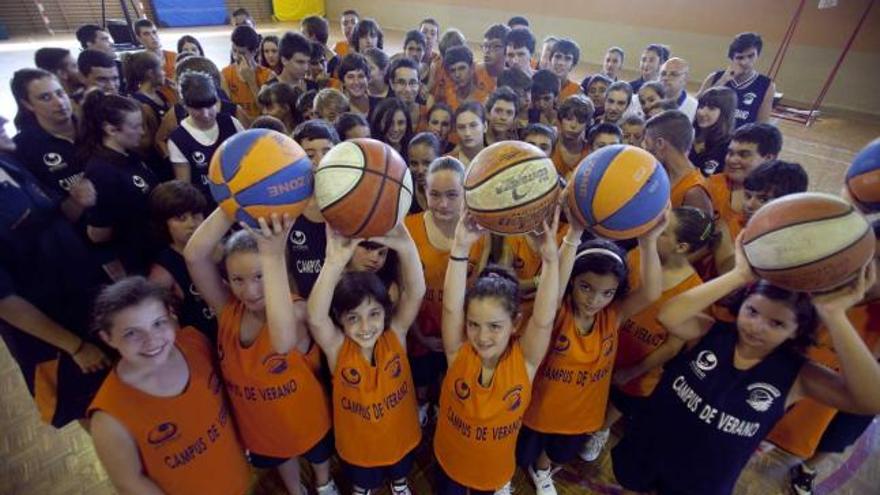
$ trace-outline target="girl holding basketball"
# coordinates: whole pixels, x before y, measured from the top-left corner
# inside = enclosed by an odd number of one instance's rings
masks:
[[[327,251],[324,265],[308,299],[308,321],[313,337],[326,356],[333,380],[333,419],[337,451],[354,486],[353,493],[363,495],[379,488],[387,478],[391,480],[391,492],[396,495],[410,495],[407,476],[413,465],[414,451],[421,439],[416,400],[406,348],[406,336],[418,313],[425,292],[424,277],[415,244],[404,226],[399,224],[384,236],[370,239],[395,251],[400,261],[401,279],[400,299],[393,308],[386,286],[376,274],[368,271],[354,271],[345,273],[361,240],[345,238],[327,226]],[[284,253],[278,253],[279,262]]]
[[[217,345],[219,361],[237,425],[252,465],[262,469],[277,468],[290,494],[303,494],[299,479],[298,456],[303,455],[313,466],[318,494],[338,494],[329,472],[329,459],[333,452],[330,414],[328,400],[316,376],[319,360],[318,349],[313,345],[306,326],[306,304],[300,297],[290,295],[283,255],[288,233],[293,222],[289,219],[271,218],[271,226],[261,218],[260,233],[256,234],[249,229],[237,231],[228,237],[223,247],[222,272],[213,259],[214,250],[234,223],[218,207],[199,227],[187,243],[184,253],[191,277],[198,291],[218,317]],[[285,287],[286,300],[277,296],[278,285]],[[278,312],[284,313],[283,323],[279,323]]]
[[[170,292],[140,277],[129,277],[103,289],[94,303],[93,327],[98,337],[119,353],[120,359],[104,382],[90,407],[91,427],[90,431],[96,451],[114,486],[121,493],[151,493],[182,494],[205,493],[239,495],[246,493],[252,477],[234,427],[228,416],[228,407],[209,341],[193,327],[178,328]]]
[[[865,267],[856,281],[828,294],[812,296],[783,290],[755,277],[737,241],[735,269],[669,300],[657,317],[672,335],[684,340],[696,340],[695,346],[669,362],[643,413],[635,415],[623,440],[612,451],[614,474],[625,489],[696,494],[730,494],[741,471],[766,434],[792,404],[807,396],[844,411],[873,415],[880,411],[880,392],[875,385],[880,379],[880,368],[848,319],[845,311],[864,298],[866,288],[874,284],[876,274],[872,263]],[[826,326],[842,363],[842,374],[804,360],[799,351],[812,339],[819,319]],[[729,293],[744,288],[735,323],[716,322],[704,314],[706,309]]]
[[[524,426],[517,444],[518,463],[527,469],[539,494],[555,493],[552,477],[551,463],[563,464],[572,461],[580,453],[584,459],[595,460],[608,437],[608,430],[603,430],[620,325],[659,298],[662,291],[662,271],[657,249],[658,239],[666,227],[668,213],[664,213],[664,219],[638,239],[640,266],[640,288],[628,291],[628,268],[625,253],[611,241],[595,239],[579,245],[583,227],[574,215],[566,215],[573,222],[562,244],[559,267],[560,287],[565,289],[554,307],[556,311],[552,347],[535,382],[533,400],[524,417]],[[536,301],[535,306],[537,312],[540,303]]]
[[[549,346],[560,290],[559,254],[556,239],[559,217],[558,210],[549,223],[545,220],[539,242],[542,261],[542,272],[534,311],[520,336],[514,336],[520,317],[518,282],[512,274],[501,268],[487,268],[469,288],[466,282],[469,251],[485,235],[468,213],[463,214],[457,225],[444,286],[442,329],[444,350],[449,368],[442,385],[439,416],[434,439],[434,452],[439,464],[438,488],[440,494],[490,493],[511,494],[510,482],[515,470],[515,445],[523,417],[532,395],[532,383]]]

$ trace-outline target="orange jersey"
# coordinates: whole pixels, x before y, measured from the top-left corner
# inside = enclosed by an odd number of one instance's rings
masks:
[[[570,79],[566,79],[566,80],[562,86],[560,92],[558,99],[560,103],[570,96],[580,93],[582,93],[582,89],[580,85]]]
[[[440,411],[434,438],[434,452],[438,462],[449,477],[460,484],[476,490],[497,490],[511,480],[515,470],[515,447],[523,416],[531,397],[531,387],[522,350],[518,341],[514,340],[498,361],[490,386],[484,387],[479,380],[482,370],[481,360],[469,342],[463,344],[443,381],[440,397]]]
[[[314,356],[309,357],[293,349],[284,355],[274,351],[267,326],[261,327],[255,341],[248,347],[241,346],[240,337],[241,322],[245,311],[244,305],[236,300],[226,304],[219,316],[218,335],[218,355],[236,423],[245,447],[250,451],[260,455],[282,458],[290,458],[306,452],[324,437],[331,427],[330,406],[314,370]]]
[[[522,282],[531,280],[540,275],[542,264],[541,255],[530,246],[526,236],[522,235],[504,236],[505,247],[510,253],[512,267],[518,279]],[[523,327],[528,322],[533,310],[535,292],[526,294],[522,292],[520,307],[522,315],[521,319]],[[557,244],[561,243],[568,230],[568,225],[562,224],[559,228],[557,235]]]
[[[349,42],[346,40],[341,40],[334,45],[333,50],[337,56],[341,58],[345,56],[350,53],[351,49]]]
[[[428,238],[425,222],[425,212],[408,215],[404,222],[417,248],[424,270],[426,286],[426,292],[417,321],[422,335],[440,337],[440,321],[442,313],[442,297],[446,271],[449,261],[450,252],[438,249],[431,244]],[[468,266],[469,278],[479,264],[482,253],[483,245],[482,240],[471,249]],[[420,356],[425,354],[429,351],[413,337],[408,340],[410,347],[410,354],[414,356]]]
[[[825,430],[832,420],[837,410],[807,397],[795,404],[775,426],[766,439],[801,458],[809,458],[813,456]],[[847,314],[854,327],[870,349],[874,349],[880,339],[880,301],[874,301],[868,304],[858,305],[848,310]],[[826,328],[822,327],[817,334],[817,343],[806,350],[808,358],[839,372],[840,364],[837,356],[834,351],[830,335]]]
[[[360,467],[388,466],[396,463],[417,446],[421,439],[421,431],[411,370],[404,348],[393,331],[387,329],[377,340],[374,350],[374,366],[365,359],[358,344],[346,337],[338,356],[336,367],[333,373],[333,412],[336,447],[340,457],[348,463]]]
[[[175,72],[177,57],[177,53],[163,49],[162,64],[163,71],[166,77],[171,80],[175,80],[176,76]]]
[[[706,190],[705,182],[701,173],[698,169],[694,168],[692,170],[673,185],[671,186],[670,197],[671,206],[675,208],[683,206],[685,195],[693,188],[698,187]]]
[[[731,239],[735,239],[744,227],[744,220],[742,212],[736,212],[733,208],[731,202],[731,190],[725,173],[720,173],[709,177],[705,182],[705,187],[713,204],[713,208],[718,218],[725,222],[731,235]]]
[[[664,290],[660,298],[648,307],[632,317],[621,325],[618,343],[619,347],[615,363],[615,367],[629,367],[638,364],[665,342],[668,336],[668,332],[657,320],[657,315],[664,304],[673,297],[701,284],[703,281],[697,273],[693,274],[673,287]],[[646,397],[651,394],[659,381],[662,372],[662,368],[655,368],[625,384],[621,389],[626,394],[639,397]],[[640,267],[640,257],[638,249],[628,252],[627,261],[630,272],[630,290],[634,289],[639,285],[637,280]]]
[[[570,434],[592,433],[602,428],[605,417],[615,356],[617,348],[618,320],[617,307],[612,303],[596,315],[592,329],[588,335],[580,335],[576,327],[573,309],[570,302],[566,300],[557,314],[551,347],[535,378],[533,400],[525,415],[524,422],[529,428],[543,433]]]
[[[571,173],[575,170],[580,163],[589,153],[589,147],[585,145],[576,163],[572,164],[565,163],[562,153],[562,144],[561,140],[552,151],[551,158],[559,175],[567,179]]]
[[[260,110],[255,97],[251,90],[242,78],[241,78],[235,65],[228,65],[221,71],[221,75],[229,90],[229,95],[232,102],[240,106],[251,119],[255,118],[260,115]],[[275,73],[269,68],[258,65],[254,67],[256,82],[258,88],[262,86],[275,76]]]
[[[108,375],[89,409],[89,414],[99,410],[111,416],[124,426],[135,442],[144,472],[164,493],[175,494],[210,493],[223,494],[241,494],[246,492],[250,483],[250,472],[242,447],[239,443],[222,389],[222,381],[213,364],[213,354],[208,341],[200,332],[191,327],[178,330],[175,344],[185,358],[189,371],[189,381],[183,392],[173,397],[159,397],[148,394],[123,382],[115,369]]]
[[[450,78],[444,85],[443,101],[449,105],[454,112],[460,104],[466,101],[477,101],[484,105],[491,92],[495,90],[495,81],[483,66],[474,66],[473,85],[471,93],[464,98],[458,96],[457,89],[454,83]]]

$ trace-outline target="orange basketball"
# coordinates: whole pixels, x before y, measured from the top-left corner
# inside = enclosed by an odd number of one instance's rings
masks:
[[[387,144],[377,140],[366,138],[357,138],[337,144],[323,157],[315,172],[315,199],[327,222],[340,233],[348,237],[366,238],[383,235],[396,226],[409,211],[413,193],[413,184],[408,167],[399,153]]]
[[[848,203],[835,196],[821,193],[797,193],[771,201],[758,210],[749,221],[742,234],[745,255],[756,274],[777,286],[794,291],[819,292],[836,288],[852,280],[874,255],[875,241],[873,231],[865,218]]]
[[[490,231],[501,234],[519,234],[540,230],[542,223],[553,211],[557,204],[559,178],[553,163],[540,149],[527,143],[518,141],[501,141],[481,150],[470,164],[465,180],[465,203],[476,222]]]

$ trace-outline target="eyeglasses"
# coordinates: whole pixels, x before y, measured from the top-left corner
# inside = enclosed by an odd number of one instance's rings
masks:
[[[481,47],[483,51],[498,51],[504,48],[504,45],[503,45],[499,43],[482,43]]]

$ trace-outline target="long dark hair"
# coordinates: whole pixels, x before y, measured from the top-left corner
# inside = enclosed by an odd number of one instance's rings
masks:
[[[139,104],[130,98],[113,94],[107,94],[96,88],[87,92],[82,105],[82,124],[80,128],[79,148],[78,153],[84,163],[96,148],[103,146],[104,134],[103,127],[106,123],[115,126],[121,126],[125,119],[127,114],[141,111]]]
[[[260,43],[258,57],[259,65],[272,69],[276,74],[280,74],[283,69],[283,65],[281,61],[280,52],[280,40],[278,36],[273,35],[269,35],[263,37]],[[268,61],[265,60],[263,52],[263,47],[266,42],[273,42],[279,50],[278,62],[274,67],[269,65]]]
[[[713,125],[706,129],[701,129],[694,118],[695,140],[702,140],[708,149],[724,142],[729,141],[735,128],[735,111],[737,107],[737,95],[733,89],[726,87],[713,87],[705,91],[698,99],[698,108],[706,106],[720,109],[719,119]]]
[[[412,136],[412,132],[411,117],[407,105],[396,97],[390,97],[381,101],[376,107],[371,118],[371,134],[373,138],[385,141],[387,132],[390,128],[392,124],[394,115],[397,111],[401,111],[404,115],[406,119],[406,128],[405,133],[400,143],[400,153],[406,159],[408,144]]]
[[[466,290],[465,301],[465,311],[472,300],[489,298],[498,299],[513,321],[521,313],[519,283],[516,277],[508,268],[498,265],[488,265],[479,275],[472,285]]]

